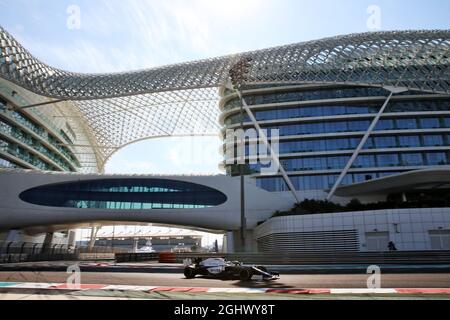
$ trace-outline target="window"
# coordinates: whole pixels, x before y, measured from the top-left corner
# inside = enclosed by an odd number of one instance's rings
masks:
[[[328,158],[327,159],[327,169],[341,169],[345,167],[348,162],[348,159],[349,161],[350,157],[330,157]]]
[[[356,174],[354,178],[355,181],[369,181],[375,178],[374,177],[372,174]],[[361,177],[364,176],[364,178]]]
[[[402,161],[402,165],[407,166],[420,166],[424,164],[423,161],[422,154],[418,153],[411,153],[409,154],[403,154],[401,155]]]
[[[393,120],[380,120],[374,129],[379,131],[382,130],[393,130],[394,128],[394,124]]]
[[[375,156],[377,157],[378,166],[381,167],[388,167],[397,166],[399,165],[399,161],[398,156],[397,154],[381,154],[383,155],[379,155]]]
[[[426,154],[426,157],[428,165],[446,165],[447,163],[447,158],[446,153],[442,152],[439,152],[435,153],[430,153]]]
[[[407,118],[409,119],[397,119],[396,121],[396,125],[397,129],[417,129],[417,123],[416,119],[412,118]]]
[[[0,110],[5,110],[7,105],[7,101],[0,97]]]
[[[322,190],[331,188],[339,177],[335,174],[327,174],[325,175],[319,175],[291,176],[291,180],[296,190]],[[282,177],[272,177],[268,178],[264,177],[259,177],[256,181],[257,186],[263,189],[273,192],[289,191],[289,190]],[[373,172],[363,173],[347,174],[342,181],[342,185],[347,185],[355,183],[364,182],[369,180],[400,173],[400,172],[379,172],[375,173]]]
[[[446,117],[444,119],[444,123],[446,128],[450,128],[450,118]]]
[[[387,136],[389,137],[378,137],[374,138],[374,140],[376,148],[392,148],[397,146],[397,143],[395,137],[391,137]]]
[[[424,119],[420,119],[421,127],[421,128],[425,129],[436,128],[440,128],[440,122],[438,118],[422,118]]]
[[[224,194],[217,190],[201,185],[179,181],[155,179],[112,179],[104,180],[100,179],[91,181],[84,181],[42,186],[28,190],[20,194],[19,198],[26,202],[38,205],[54,207],[67,207],[97,209],[109,208],[111,209],[134,210],[161,208],[172,209],[174,204],[181,205],[185,208],[191,206],[202,208],[217,206],[225,202],[227,198]],[[148,192],[142,192],[145,187]]]
[[[370,125],[370,122],[368,121],[354,121],[349,123],[349,131],[367,131]]]
[[[375,156],[371,155],[359,155],[355,161],[353,167],[356,168],[361,168],[376,167]]]
[[[424,134],[423,139],[424,146],[442,146],[444,145],[443,138],[441,135],[425,135]]]
[[[304,170],[319,170],[323,169],[323,165],[321,163],[320,159],[314,158],[306,158],[302,160],[300,160],[302,163],[301,169]]]
[[[429,100],[423,100],[419,101],[415,101],[397,102],[393,101],[389,104],[388,108],[388,112],[406,112],[429,111],[445,111],[449,110],[450,105],[449,101]]]
[[[419,136],[400,136],[399,139],[399,146],[402,147],[420,147],[420,141]]]
[[[7,160],[0,158],[0,168],[18,168],[19,166],[10,162]],[[0,151],[2,147],[0,140]]]

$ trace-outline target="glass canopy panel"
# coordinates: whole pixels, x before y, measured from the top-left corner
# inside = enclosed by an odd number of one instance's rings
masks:
[[[87,209],[134,210],[161,209],[193,209],[214,207],[227,202],[227,197],[221,192],[212,188],[198,184],[172,180],[156,179],[101,179],[88,181],[64,183],[41,186],[23,192],[19,196],[21,200],[33,204],[42,206]]]

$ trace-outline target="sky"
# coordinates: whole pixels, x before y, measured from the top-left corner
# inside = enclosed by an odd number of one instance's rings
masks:
[[[43,0],[0,0],[0,24],[25,46],[32,54],[47,64],[70,71],[91,73],[116,72],[140,69],[293,43],[350,33],[367,32],[382,30],[427,29],[450,29],[450,1],[445,0],[230,0]],[[217,165],[221,159],[219,152],[220,138],[167,138],[143,141],[129,146],[117,152],[106,165],[106,173],[207,174],[221,173]]]
[[[245,51],[351,33],[384,30],[415,29],[450,29],[450,1],[446,0],[339,0],[127,0],[0,0],[0,24],[14,36],[39,59],[53,66],[70,71],[95,73],[134,70]],[[218,152],[220,145],[219,138],[194,138],[149,140],[132,145],[116,153],[106,165],[106,173],[217,174],[221,172],[218,167],[221,157]],[[189,146],[190,155],[195,154],[194,150],[202,150],[202,156],[180,156],[180,147],[185,153]]]

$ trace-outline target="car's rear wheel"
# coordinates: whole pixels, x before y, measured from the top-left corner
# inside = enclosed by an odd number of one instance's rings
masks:
[[[252,271],[250,269],[246,268],[242,270],[241,270],[240,274],[239,274],[241,282],[242,281],[247,281],[251,280],[252,275]]]
[[[187,267],[184,270],[184,274],[187,279],[190,279],[195,278],[196,274],[195,270],[193,268]]]

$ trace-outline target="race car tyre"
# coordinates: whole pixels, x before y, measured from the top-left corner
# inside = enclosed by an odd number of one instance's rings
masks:
[[[250,269],[244,268],[246,269],[241,270],[240,275],[240,280],[243,281],[247,281],[251,280],[252,275],[252,271]]]
[[[195,270],[193,268],[187,267],[184,270],[184,274],[187,279],[190,279],[195,278],[196,274]]]

